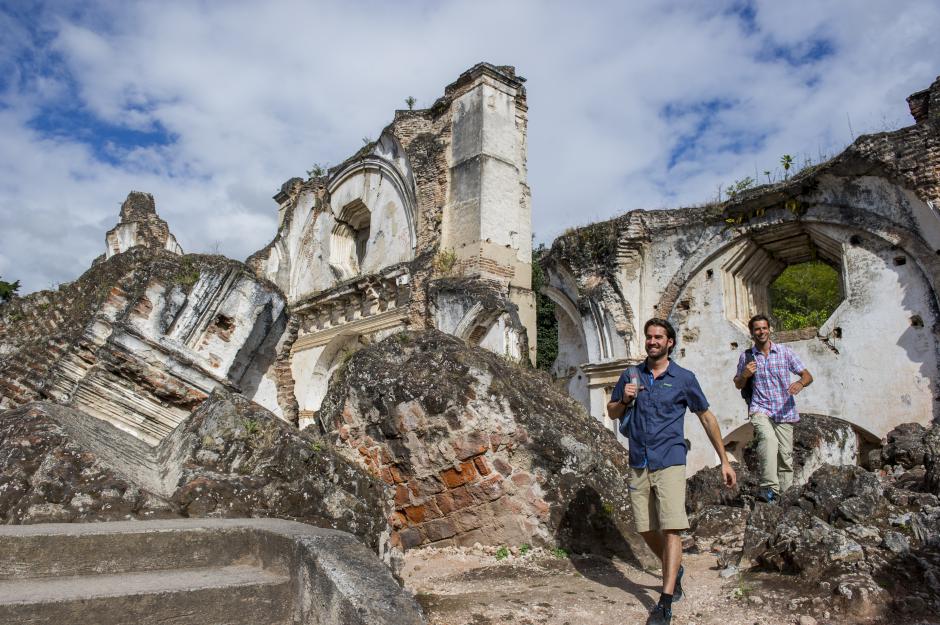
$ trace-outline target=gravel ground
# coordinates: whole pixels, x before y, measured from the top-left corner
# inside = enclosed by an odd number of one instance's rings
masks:
[[[526,625],[628,625],[645,623],[648,611],[659,597],[659,576],[618,561],[592,556],[559,557],[539,548],[498,558],[494,547],[470,548],[427,548],[409,552],[403,572],[405,583],[426,610],[431,625],[493,625],[507,623]],[[812,598],[787,576],[764,573],[722,578],[712,554],[685,554],[683,560],[686,571],[684,582],[685,598],[674,606],[674,625],[830,625],[902,623],[893,619],[861,619],[841,614],[835,598]]]

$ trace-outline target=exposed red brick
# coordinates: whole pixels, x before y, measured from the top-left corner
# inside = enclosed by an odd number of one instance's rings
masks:
[[[396,507],[402,508],[410,503],[410,494],[409,489],[404,485],[400,484],[396,486],[394,500]]]
[[[404,508],[403,512],[404,512],[410,522],[415,523],[420,523],[424,521],[426,516],[425,506],[411,506]]]
[[[452,537],[457,533],[451,521],[447,519],[437,519],[424,524],[422,528],[429,542],[434,542]]]
[[[454,498],[450,491],[435,496],[435,500],[436,504],[443,515],[447,515],[456,510],[456,506],[454,504]]]
[[[485,452],[489,446],[488,436],[484,433],[478,432],[473,432],[462,437],[455,439],[452,443],[455,452],[459,460],[467,460],[467,459]]]
[[[477,470],[481,476],[485,476],[490,474],[491,470],[483,456],[478,456],[473,459],[473,461]]]
[[[533,482],[532,477],[530,474],[523,472],[515,472],[510,478],[513,483],[514,484],[519,487],[527,487]]]
[[[441,479],[448,488],[455,488],[464,484],[474,479],[477,475],[474,466],[473,462],[463,462],[460,466],[460,471],[450,468],[440,473]]]
[[[141,297],[133,309],[132,314],[145,318],[149,316],[153,309],[153,303],[146,297]]]
[[[391,472],[392,482],[397,483],[401,483],[405,481],[405,478],[399,469],[395,465],[391,465],[387,468]]]

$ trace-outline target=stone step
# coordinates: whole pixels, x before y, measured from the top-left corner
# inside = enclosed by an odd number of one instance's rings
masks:
[[[277,519],[172,519],[168,520],[0,526],[0,625],[73,625],[234,625],[305,624],[328,625],[425,625],[419,605],[398,584],[372,551],[348,533]]]
[[[214,624],[249,625],[285,624],[289,622],[291,599],[291,577],[250,565],[226,566],[48,578],[27,578],[0,582],[0,622],[27,625],[76,623],[102,625],[133,623],[140,625]]]
[[[243,528],[223,526],[211,532],[199,527],[154,532],[151,524],[124,521],[120,526],[116,523],[59,525],[41,524],[17,527],[17,535],[0,538],[0,581],[24,578],[65,577],[152,571],[163,569],[218,567],[251,557],[251,548],[246,545]],[[103,527],[116,527],[123,531],[103,532]]]

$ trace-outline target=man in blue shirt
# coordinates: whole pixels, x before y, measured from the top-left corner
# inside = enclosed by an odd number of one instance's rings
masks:
[[[663,585],[661,597],[647,621],[648,625],[670,625],[672,603],[682,597],[681,532],[689,527],[685,511],[685,466],[687,449],[684,434],[684,419],[687,410],[696,413],[719,457],[724,481],[729,488],[736,484],[736,476],[727,458],[717,421],[693,373],[679,366],[669,358],[676,341],[676,332],[667,320],[654,318],[646,322],[644,329],[647,358],[640,366],[628,368],[619,378],[607,407],[609,418],[622,419],[620,431],[628,437],[631,472],[630,494],[637,530],[662,563]]]

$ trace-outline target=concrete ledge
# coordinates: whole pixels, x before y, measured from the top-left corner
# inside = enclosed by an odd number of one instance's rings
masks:
[[[93,580],[94,576],[240,565],[253,565],[264,571],[289,577],[291,604],[287,624],[414,625],[426,623],[418,604],[398,584],[374,554],[350,534],[279,519],[182,519],[78,524],[48,524],[0,527],[0,580],[83,576]]]

